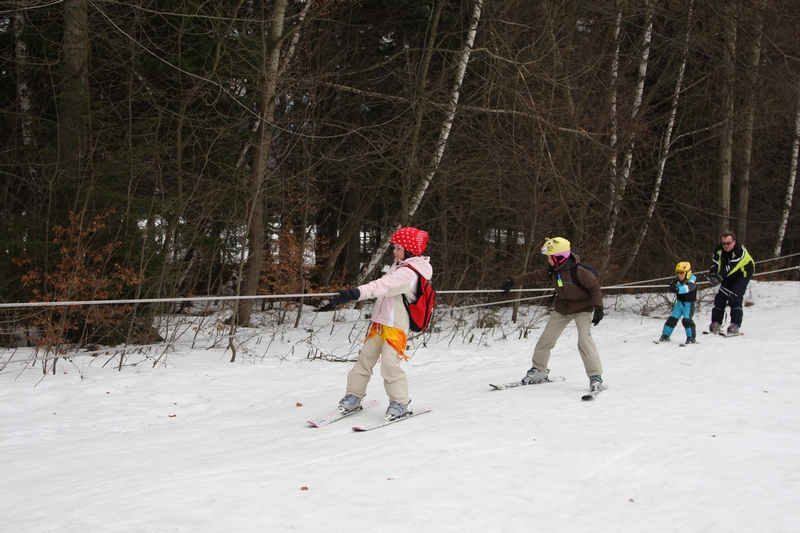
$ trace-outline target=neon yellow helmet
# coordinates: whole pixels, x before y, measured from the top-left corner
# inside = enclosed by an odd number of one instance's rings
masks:
[[[676,276],[680,274],[684,274],[686,279],[690,278],[692,274],[691,267],[690,263],[684,261],[678,263],[675,268],[675,272]]]
[[[541,253],[548,256],[555,255],[570,255],[565,252],[570,252],[571,247],[570,243],[567,239],[560,237],[556,237],[552,238],[546,238],[545,242],[541,249]]]

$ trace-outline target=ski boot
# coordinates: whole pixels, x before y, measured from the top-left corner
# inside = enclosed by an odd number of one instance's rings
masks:
[[[403,404],[399,402],[395,401],[390,401],[389,405],[386,412],[385,417],[389,420],[394,420],[408,415],[412,412],[408,408],[409,400],[408,404]]]
[[[359,410],[362,408],[361,403],[361,398],[358,397],[352,394],[347,394],[339,403],[339,408],[338,408],[340,412],[350,412]]]
[[[540,383],[546,381],[548,377],[549,373],[549,369],[543,370],[545,371],[540,371],[533,366],[526,374],[522,379],[522,383],[526,385]]]

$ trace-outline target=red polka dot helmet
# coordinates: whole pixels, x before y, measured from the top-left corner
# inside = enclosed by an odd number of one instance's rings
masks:
[[[404,227],[395,231],[391,238],[390,243],[398,245],[415,256],[421,256],[426,248],[428,240],[428,232],[412,227]]]

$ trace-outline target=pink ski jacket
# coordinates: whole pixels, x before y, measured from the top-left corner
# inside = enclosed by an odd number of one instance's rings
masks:
[[[429,281],[432,276],[432,269],[429,256],[413,257],[406,260],[394,263],[387,272],[381,278],[358,287],[360,294],[359,301],[377,297],[371,319],[372,322],[408,331],[410,324],[408,314],[403,304],[402,296],[404,293],[410,302],[415,301],[419,281],[416,273],[405,265],[411,265],[424,277]]]

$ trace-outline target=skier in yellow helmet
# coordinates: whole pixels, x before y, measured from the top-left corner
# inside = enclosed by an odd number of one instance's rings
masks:
[[[696,326],[693,318],[695,311],[697,290],[696,278],[692,272],[690,263],[684,261],[678,263],[675,268],[675,277],[670,284],[669,289],[676,296],[671,315],[667,320],[663,328],[661,337],[657,343],[669,341],[675,327],[680,319],[686,331],[686,344],[696,344]]]
[[[604,316],[601,286],[595,273],[581,264],[579,256],[571,251],[570,241],[562,237],[547,238],[540,251],[547,257],[548,266],[544,268],[510,278],[502,285],[501,290],[507,293],[516,285],[522,285],[532,283],[554,283],[556,295],[553,310],[550,314],[547,324],[536,345],[532,359],[533,366],[521,381],[526,385],[546,381],[549,373],[548,365],[551,351],[563,331],[570,322],[574,321],[578,331],[578,350],[590,381],[589,385],[592,392],[598,392],[603,389],[602,366],[596,345],[591,335],[591,324],[597,325]]]

